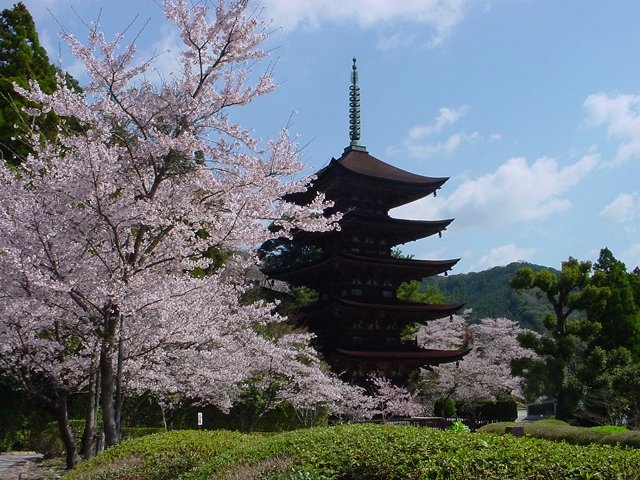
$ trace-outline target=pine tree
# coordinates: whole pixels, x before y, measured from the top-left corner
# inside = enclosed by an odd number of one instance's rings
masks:
[[[592,262],[577,260],[571,257],[563,263],[559,274],[546,269],[535,272],[530,268],[520,268],[508,284],[517,291],[536,289],[540,296],[544,296],[552,307],[554,313],[546,315],[544,322],[545,331],[542,336],[524,335],[520,337],[521,345],[530,348],[540,355],[540,360],[524,359],[517,364],[514,373],[527,376],[527,393],[552,396],[556,401],[556,418],[563,420],[569,419],[576,409],[579,401],[584,395],[585,387],[576,374],[583,359],[582,355],[588,343],[599,331],[601,325],[579,314],[603,301],[607,290],[591,284]]]
[[[59,122],[56,114],[51,112],[35,117],[30,117],[24,109],[38,106],[37,104],[24,98],[15,91],[14,83],[26,89],[31,81],[36,81],[44,93],[52,93],[57,87],[57,75],[62,74],[56,66],[52,65],[46,51],[40,43],[33,18],[23,3],[17,3],[10,9],[6,9],[0,12],[0,150],[1,158],[13,165],[19,164],[32,151],[29,137],[35,125],[41,135],[52,136]],[[79,85],[71,76],[65,76],[67,83],[77,90]]]
[[[600,251],[599,259],[594,265],[594,272],[592,284],[608,289],[609,294],[605,302],[597,308],[592,309],[588,312],[590,319],[601,324],[601,330],[593,342],[593,346],[599,346],[606,350],[612,350],[622,346],[630,351],[635,361],[640,360],[640,305],[637,304],[638,292],[633,289],[638,285],[634,281],[633,274],[628,273],[624,264],[615,258],[609,249],[605,248]]]

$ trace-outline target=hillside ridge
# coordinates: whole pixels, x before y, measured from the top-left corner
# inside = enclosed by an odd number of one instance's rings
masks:
[[[504,317],[516,321],[524,328],[541,331],[544,315],[551,311],[546,299],[538,297],[535,292],[529,291],[518,293],[509,286],[509,279],[513,277],[519,268],[528,267],[536,271],[546,268],[553,271],[558,271],[549,267],[523,262],[514,262],[505,266],[499,266],[478,272],[463,273],[446,276],[431,277],[423,280],[423,286],[436,286],[439,291],[446,296],[448,302],[457,303],[464,303],[466,308],[472,309],[471,317],[472,321],[477,322],[484,318],[497,318]]]

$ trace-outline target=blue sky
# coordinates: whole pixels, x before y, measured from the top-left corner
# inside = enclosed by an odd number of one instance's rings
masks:
[[[307,173],[313,173],[348,146],[348,91],[352,57],[357,57],[361,91],[362,139],[370,154],[393,165],[422,175],[451,177],[435,198],[430,197],[392,212],[393,216],[425,219],[456,218],[441,238],[429,238],[400,247],[404,252],[426,259],[462,258],[452,273],[478,271],[520,260],[556,267],[570,256],[583,260],[596,260],[600,249],[607,246],[630,270],[640,264],[640,61],[640,1],[627,0],[405,0],[250,0],[264,9],[261,17],[272,22],[273,32],[268,42],[276,80],[281,84],[277,91],[234,113],[238,119],[266,141],[287,123],[300,140]],[[82,74],[55,36],[61,25],[81,38],[86,36],[86,23],[99,18],[108,35],[125,29],[137,15],[129,39],[149,20],[138,40],[140,55],[174,48],[174,37],[163,23],[159,0],[22,0],[33,14],[40,37],[52,56],[81,80]],[[11,7],[14,1],[0,0],[1,8]]]

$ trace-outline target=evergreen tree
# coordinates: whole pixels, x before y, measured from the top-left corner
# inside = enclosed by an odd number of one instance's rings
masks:
[[[595,265],[590,285],[603,289],[605,293],[601,301],[590,305],[586,312],[589,319],[602,327],[588,347],[584,361],[578,370],[578,376],[586,387],[586,394],[580,415],[589,422],[626,425],[634,429],[638,422],[637,405],[638,401],[634,397],[631,377],[625,379],[626,374],[639,370],[640,348],[640,283],[636,274],[627,272],[624,264],[616,259],[610,250],[603,248]],[[629,382],[630,389],[619,388],[624,382]]]
[[[606,350],[613,350],[619,347],[624,347],[631,353],[634,360],[640,360],[640,306],[637,302],[640,296],[640,283],[634,279],[634,274],[627,272],[624,264],[615,258],[609,249],[603,248],[600,253],[598,261],[594,264],[593,285],[608,289],[608,294],[604,303],[588,311],[589,318],[601,325],[601,330],[592,343],[594,347],[599,346]]]
[[[44,93],[52,93],[57,87],[56,76],[61,73],[59,69],[51,64],[46,51],[40,44],[33,18],[23,3],[17,3],[10,9],[6,9],[0,12],[0,150],[1,158],[13,165],[19,164],[31,151],[29,136],[33,130],[33,125],[37,126],[41,135],[52,137],[59,123],[58,117],[52,112],[36,117],[30,117],[24,109],[39,106],[15,92],[14,83],[26,89],[30,81],[36,81]],[[78,90],[78,84],[72,77],[66,76],[67,84]]]

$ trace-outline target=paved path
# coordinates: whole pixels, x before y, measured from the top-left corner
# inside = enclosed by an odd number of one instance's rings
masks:
[[[0,480],[16,480],[20,479],[24,467],[28,462],[42,459],[42,454],[28,453],[7,454],[0,455]]]

